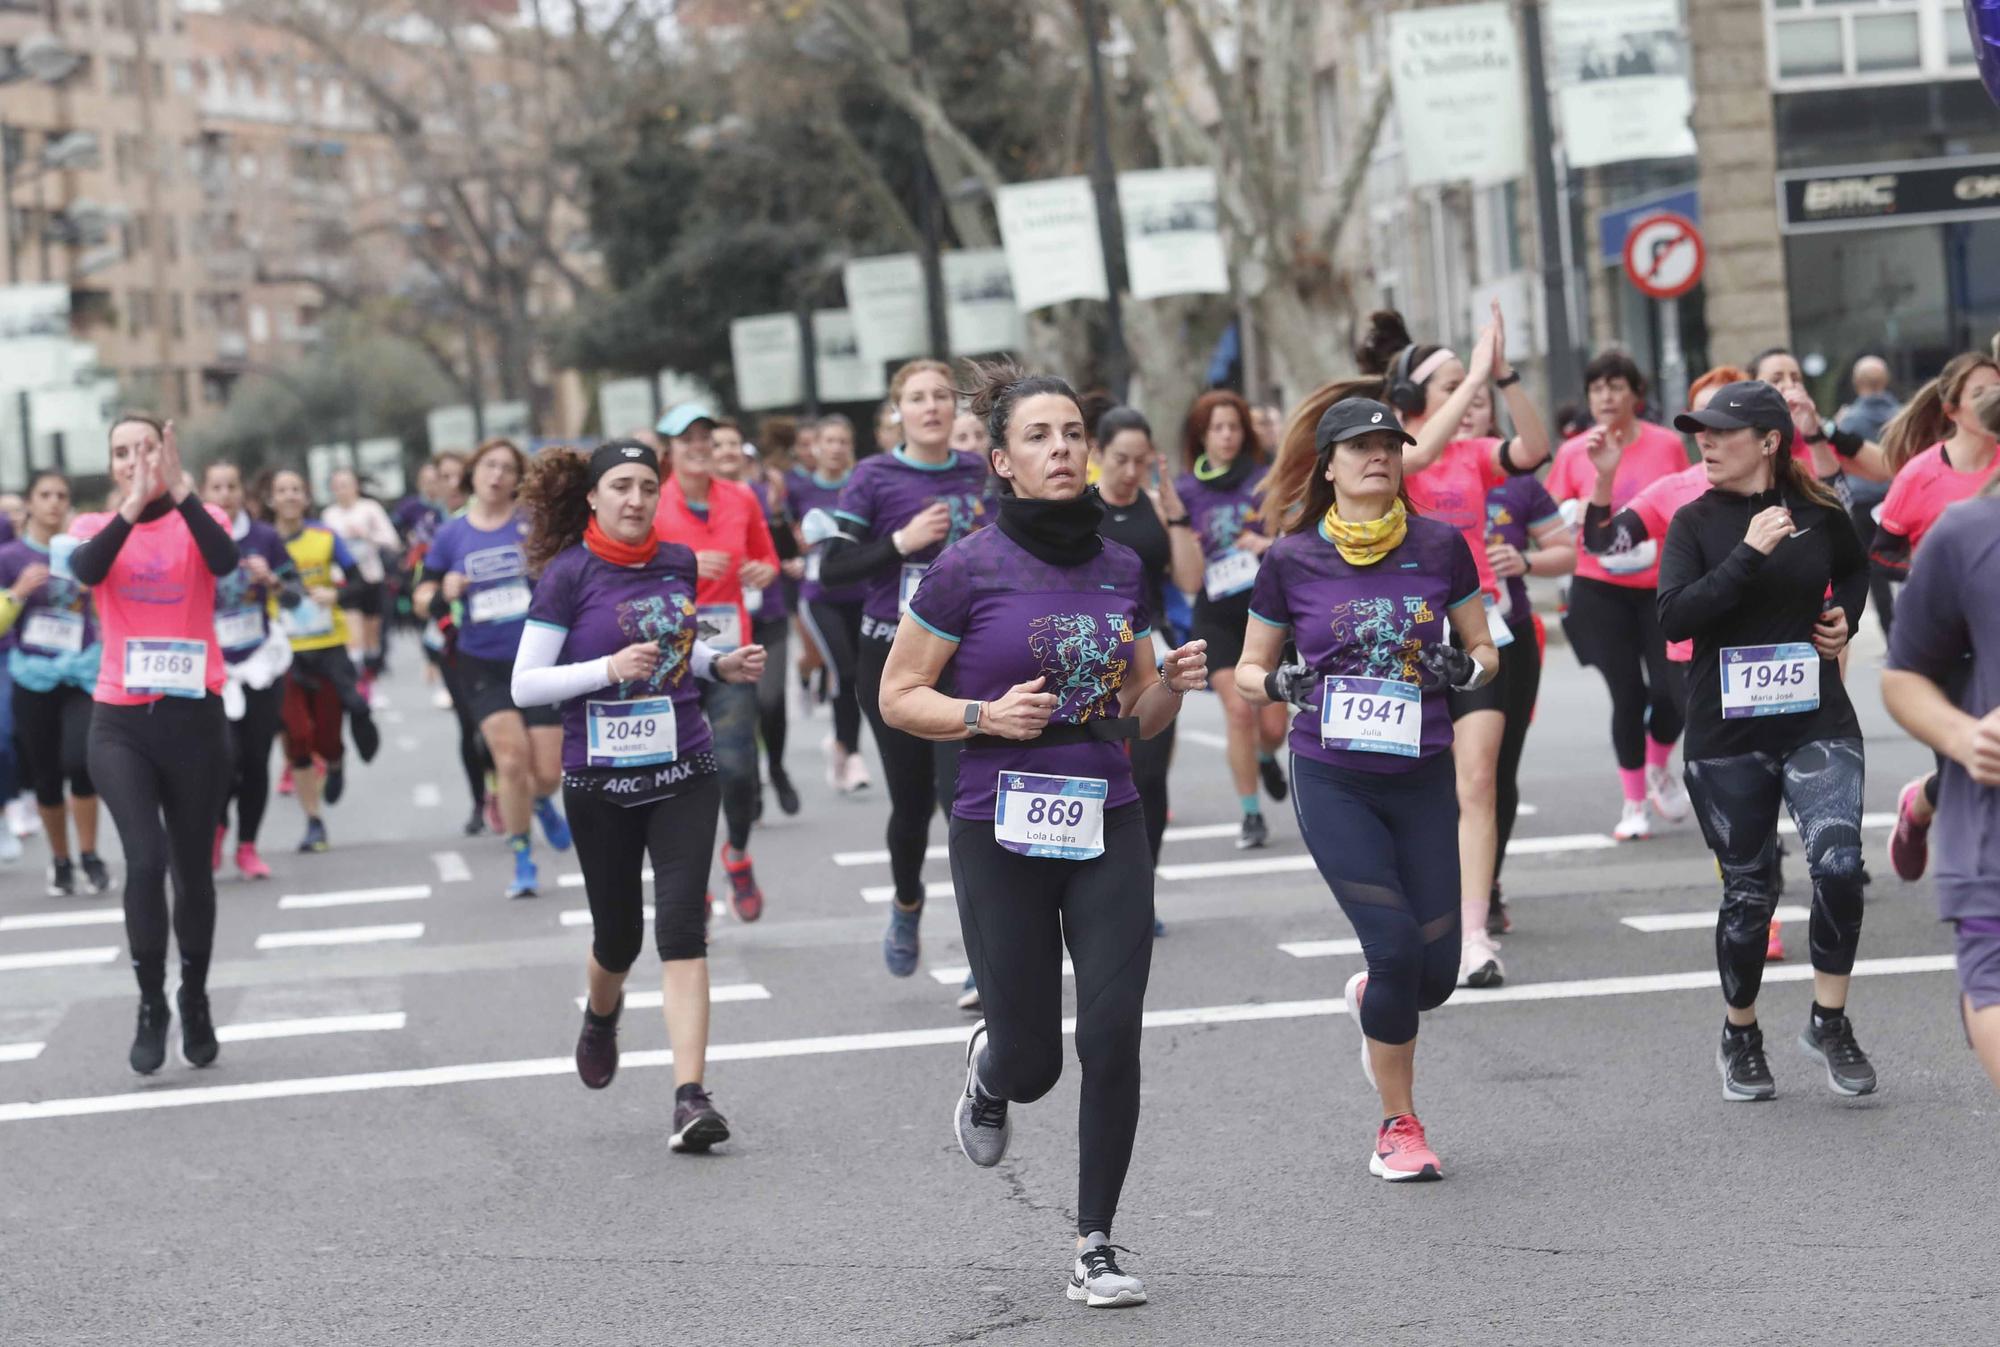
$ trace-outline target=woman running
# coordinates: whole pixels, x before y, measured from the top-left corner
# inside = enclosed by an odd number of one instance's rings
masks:
[[[1845,1009],[1862,920],[1860,831],[1864,761],[1859,725],[1841,679],[1837,656],[1859,622],[1868,589],[1868,562],[1838,497],[1791,456],[1794,418],[1782,394],[1764,382],[1747,381],[1722,387],[1705,409],[1676,417],[1676,427],[1696,436],[1711,490],[1674,514],[1661,555],[1658,601],[1660,626],[1669,639],[1695,642],[1688,682],[1686,777],[1701,827],[1724,875],[1715,943],[1727,1015],[1716,1058],[1726,1100],[1767,1100],[1777,1093],[1755,1013],[1775,896],[1772,885],[1779,808],[1788,807],[1804,844],[1813,886],[1811,925],[1814,1001],[1800,1044],[1824,1067],[1835,1092],[1860,1096],[1876,1089],[1876,1073],[1857,1043]]]
[[[1140,1024],[1153,936],[1153,882],[1145,825],[1123,741],[1160,734],[1178,712],[1184,694],[1207,683],[1200,641],[1169,652],[1156,666],[1140,558],[1097,532],[1102,508],[1086,487],[1088,447],[1078,398],[1062,380],[1003,367],[976,367],[972,409],[984,418],[1001,487],[997,525],[948,547],[921,578],[881,675],[881,714],[897,731],[936,741],[965,741],[952,807],[949,848],[963,935],[987,1017],[971,1033],[955,1123],[959,1144],[972,1163],[989,1168],[1003,1159],[1011,1134],[1009,1105],[1039,1100],[1056,1084],[1063,1063],[1062,950],[1071,953],[1079,1009],[1075,1044],[1082,1070],[1077,1240],[1068,1296],[1097,1308],[1143,1304],[1144,1284],[1120,1270],[1109,1238],[1140,1114]]]
[[[396,555],[402,541],[381,502],[362,495],[358,476],[352,469],[338,468],[328,477],[334,500],[321,511],[321,522],[343,541],[356,566],[352,584],[342,597],[342,606],[358,616],[358,629],[349,635],[359,640],[349,653],[360,663],[360,695],[372,703],[374,682],[385,669],[384,621],[388,597],[386,560]]]
[[[1579,555],[1563,624],[1579,662],[1597,669],[1607,686],[1612,702],[1611,733],[1624,804],[1613,834],[1620,841],[1643,839],[1652,833],[1647,801],[1671,822],[1687,818],[1689,805],[1667,766],[1682,729],[1680,674],[1666,660],[1655,604],[1658,545],[1650,541],[1613,556]],[[1620,350],[1595,356],[1584,371],[1594,427],[1562,444],[1545,484],[1550,496],[1580,517],[1600,477],[1592,452],[1614,463],[1609,504],[1615,514],[1651,482],[1684,470],[1690,461],[1683,441],[1664,427],[1638,419],[1647,386],[1633,359]]]
[[[238,844],[233,857],[240,876],[247,880],[269,879],[272,873],[257,851],[257,840],[269,797],[271,750],[282,722],[286,674],[293,660],[290,641],[270,623],[269,613],[284,591],[281,575],[294,574],[288,551],[274,528],[248,516],[240,471],[233,463],[213,462],[204,469],[201,481],[204,501],[224,514],[238,551],[239,567],[216,582],[215,619],[217,643],[225,661],[227,677],[222,695],[231,730],[233,766],[215,836],[212,865],[219,870],[227,836],[229,803],[236,805]]]
[[[1532,641],[1519,641],[1501,602],[1508,597],[1488,553],[1488,496],[1511,478],[1531,474],[1548,458],[1549,443],[1538,412],[1506,358],[1504,323],[1496,300],[1490,325],[1476,344],[1469,367],[1447,348],[1414,345],[1401,317],[1392,311],[1377,311],[1358,357],[1362,370],[1384,375],[1387,398],[1416,442],[1403,457],[1405,489],[1412,509],[1455,526],[1466,540],[1480,575],[1489,630],[1501,655],[1501,676],[1473,691],[1449,693],[1457,793],[1462,918],[1461,985],[1493,987],[1505,980],[1497,943],[1488,928],[1500,843],[1497,828],[1499,763],[1510,724],[1506,710],[1511,666],[1515,682],[1538,685],[1540,660]],[[1472,407],[1490,386],[1500,388],[1520,432],[1514,438],[1464,438],[1458,433]],[[1530,627],[1524,610],[1514,615],[1525,635]]]
[[[846,795],[871,785],[859,742],[862,715],[857,693],[857,661],[866,585],[829,586],[821,578],[827,544],[818,541],[807,546],[800,593],[801,621],[829,676],[827,695],[833,718],[832,749],[827,768],[828,783]],[[849,418],[834,413],[817,423],[815,468],[792,473],[788,489],[794,513],[801,519],[816,509],[831,518],[854,469],[854,428]]]
[[[127,412],[110,427],[110,474],[123,502],[116,512],[80,516],[71,527],[80,544],[69,559],[70,571],[94,592],[104,642],[90,730],[89,766],[118,830],[126,860],[125,923],[141,999],[128,1063],[137,1074],[151,1075],[163,1065],[171,1014],[164,994],[170,919],[166,882],[170,865],[175,887],[170,923],[180,949],[179,1005],[184,1059],[194,1067],[212,1065],[218,1050],[206,989],[216,913],[211,855],[213,831],[229,776],[227,729],[220,693],[226,674],[214,627],[215,579],[235,571],[239,559],[224,517],[189,491],[172,424]]]
[[[94,895],[107,891],[112,881],[108,868],[97,852],[98,802],[88,765],[90,728],[103,644],[89,589],[77,580],[67,561],[75,540],[64,533],[72,511],[68,479],[52,469],[35,472],[28,486],[22,533],[0,548],[0,635],[11,635],[7,653],[14,727],[51,855],[46,892],[53,897],[76,896],[80,865],[83,883]],[[69,839],[73,822],[80,854],[72,860]]]
[[[1229,771],[1243,817],[1236,846],[1245,849],[1265,846],[1270,833],[1258,797],[1259,777],[1273,800],[1285,800],[1288,782],[1275,754],[1286,734],[1282,707],[1254,707],[1240,696],[1232,676],[1247,619],[1251,591],[1262,556],[1270,544],[1257,520],[1259,488],[1267,471],[1268,451],[1252,431],[1248,406],[1237,393],[1213,389],[1197,398],[1186,419],[1182,455],[1191,468],[1178,479],[1177,490],[1204,556],[1204,571],[1194,607],[1193,635],[1207,643],[1211,682],[1224,711]]]
[[[777,555],[758,500],[743,484],[715,475],[714,415],[703,407],[688,402],[669,409],[656,428],[668,441],[670,475],[660,490],[656,528],[661,539],[693,548],[701,567],[697,602],[703,638],[721,652],[755,643],[745,593],[772,585],[778,577]],[[711,726],[720,773],[726,836],[719,855],[730,886],[730,907],[740,921],[753,922],[763,914],[764,898],[747,850],[759,796],[757,753],[757,693],[754,687],[714,682],[702,692],[702,709]]]
[[[1369,1160],[1370,1173],[1389,1181],[1438,1179],[1445,1173],[1414,1110],[1413,1081],[1418,1015],[1450,998],[1461,963],[1459,855],[1448,843],[1458,810],[1448,692],[1477,690],[1496,676],[1500,657],[1487,630],[1480,577],[1471,547],[1451,524],[1410,514],[1402,485],[1402,455],[1412,440],[1389,405],[1321,388],[1292,415],[1265,509],[1269,525],[1286,525],[1258,577],[1236,683],[1246,700],[1295,708],[1291,738],[1295,814],[1314,861],[1361,941],[1367,967],[1347,982],[1344,1002],[1362,1030],[1362,1070],[1379,1095],[1383,1114]],[[1285,663],[1286,640],[1296,642],[1297,660]]]
[[[345,546],[328,528],[308,520],[309,498],[303,475],[285,468],[272,476],[269,496],[274,530],[283,541],[298,583],[278,595],[277,619],[291,646],[281,717],[286,757],[307,827],[297,851],[320,854],[330,848],[321,804],[336,804],[343,797],[345,782],[343,719],[350,721],[355,745],[364,762],[372,761],[379,748],[379,733],[367,703],[360,695],[356,671],[348,654],[346,621],[340,599],[355,572]]]
[[[422,624],[420,640],[425,656],[441,684],[433,699],[433,706],[453,711],[459,734],[459,758],[473,804],[462,831],[468,838],[505,827],[497,814],[497,794],[491,790],[493,763],[478,729],[454,656],[458,626],[450,604],[442,605],[442,615],[431,612],[436,592],[422,584],[423,563],[439,529],[467,506],[465,459],[455,452],[445,452],[432,459],[438,496],[433,509],[418,515],[407,545],[405,560],[413,611]]]
[[[465,706],[495,764],[500,812],[514,859],[514,875],[504,894],[511,899],[535,897],[541,885],[532,852],[531,819],[539,821],[548,844],[558,852],[570,849],[572,833],[552,798],[561,781],[562,730],[560,713],[545,705],[519,708],[510,694],[511,673],[533,589],[521,544],[527,530],[516,505],[518,492],[528,460],[511,441],[496,438],[482,445],[467,465],[472,495],[467,511],[442,525],[427,551],[418,598],[421,611],[452,617],[457,627],[454,663]]]
[[[1935,815],[1939,841],[1936,889],[1941,918],[1953,924],[1962,1017],[1970,1042],[1995,1085],[2000,1087],[2000,860],[1995,851],[2000,835],[1991,827],[2000,775],[2000,636],[1994,599],[2000,588],[2000,496],[1991,477],[1974,500],[1948,508],[1929,531],[1899,599],[1882,686],[1884,702],[1898,723],[1944,758]],[[1978,406],[2000,411],[2000,394],[1987,393]]]
[[[765,672],[757,687],[758,725],[769,781],[784,815],[795,816],[802,804],[782,761],[788,736],[787,679],[789,671],[789,636],[796,584],[805,570],[792,520],[784,475],[762,462],[755,447],[745,444],[740,427],[727,419],[716,426],[713,460],[717,474],[747,486],[758,502],[778,564],[778,577],[760,588],[744,587],[743,598],[750,621],[751,642],[766,649]],[[760,787],[752,818],[761,818],[763,801]]]
[[[696,638],[698,561],[689,547],[657,540],[653,529],[661,482],[656,454],[635,440],[614,440],[585,455],[560,449],[537,456],[522,496],[530,526],[524,543],[530,568],[541,572],[511,673],[511,696],[521,705],[558,707],[562,723],[564,805],[575,836],[594,928],[585,1012],[575,1054],[579,1075],[589,1089],[605,1089],[616,1075],[623,986],[645,938],[642,865],[650,854],[654,871],[656,944],[662,963],[663,1006],[677,1082],[671,1150],[704,1151],[729,1138],[728,1125],[703,1087],[710,1007],[706,943],[708,862],[723,793],[710,728],[702,712],[697,679],[754,684],[766,656],[755,644],[722,653]]]
[[[2000,365],[1984,354],[1966,353],[1952,359],[1940,374],[1916,393],[1884,430],[1884,450],[1895,473],[1870,550],[1872,565],[1893,577],[1906,576],[1919,546],[1949,505],[1972,496],[1991,479],[2000,460],[2000,416],[1983,419],[1978,410],[1984,394],[2000,385]],[[1928,862],[1928,831],[1936,808],[1940,778],[1935,770],[1905,785],[1899,794],[1896,823],[1888,847],[1892,869],[1906,882],[1921,879]],[[1962,690],[1962,681],[1946,690],[1955,695]]]
[[[902,366],[891,380],[890,397],[905,443],[858,463],[841,493],[835,514],[842,534],[828,542],[821,583],[841,587],[865,583],[856,689],[875,736],[892,808],[885,832],[895,893],[883,946],[886,967],[897,978],[913,975],[920,955],[919,931],[925,892],[922,870],[933,811],[951,807],[957,763],[956,744],[928,741],[888,724],[881,706],[882,673],[901,618],[928,567],[946,547],[988,522],[986,495],[989,468],[986,456],[951,450],[948,441],[959,408],[949,366],[934,360],[917,360]]]

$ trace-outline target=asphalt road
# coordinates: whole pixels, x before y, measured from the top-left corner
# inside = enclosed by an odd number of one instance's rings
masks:
[[[1927,888],[1897,883],[1869,829],[1873,884],[1852,1013],[1885,1084],[1868,1100],[1836,1098],[1791,1041],[1809,1003],[1801,923],[1763,1001],[1780,1098],[1760,1107],[1724,1103],[1711,1060],[1720,1017],[1709,930],[1718,884],[1692,823],[1619,847],[1602,686],[1556,648],[1524,771],[1525,817],[1504,879],[1517,918],[1503,990],[1459,996],[1424,1021],[1418,1105],[1450,1177],[1441,1184],[1391,1187],[1366,1174],[1376,1112],[1338,997],[1357,955],[1284,947],[1352,937],[1278,806],[1268,852],[1238,854],[1212,699],[1189,703],[1159,908],[1171,931],[1154,956],[1141,1135],[1116,1233],[1153,1298],[1137,1311],[1089,1311],[1064,1299],[1075,1183],[1075,1070],[1045,1102],[1016,1110],[1013,1151],[995,1172],[967,1165],[950,1131],[968,1017],[953,1007],[961,951],[950,901],[933,903],[920,974],[891,980],[880,962],[881,884],[881,800],[835,797],[819,776],[825,719],[793,727],[791,761],[807,798],[796,820],[769,815],[753,846],[770,904],[757,926],[717,919],[711,1085],[737,1139],[708,1158],[668,1153],[671,1080],[657,1011],[627,1013],[624,1070],[610,1091],[586,1093],[570,1067],[588,931],[578,886],[507,903],[503,844],[459,835],[465,804],[446,713],[432,710],[406,646],[384,718],[388,749],[331,814],[332,853],[296,856],[297,808],[275,800],[265,834],[274,882],[225,880],[213,988],[219,1022],[237,1029],[214,1069],[137,1079],[125,1067],[135,998],[111,898],[49,900],[30,864],[0,873],[0,1343],[976,1343],[1982,1341],[1992,1337],[1996,1100],[1959,1034],[1948,946]],[[1861,648],[1853,676],[1870,736],[1869,808],[1882,814],[1925,758],[1878,710],[1879,638]],[[657,987],[649,952],[631,986]],[[575,868],[544,853],[545,881]]]

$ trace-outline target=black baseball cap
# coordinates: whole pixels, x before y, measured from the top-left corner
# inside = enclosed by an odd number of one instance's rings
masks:
[[[1770,384],[1756,379],[1726,384],[1717,390],[1705,408],[1677,415],[1673,423],[1679,431],[1692,434],[1704,429],[1726,431],[1753,428],[1789,436],[1795,428],[1790,410],[1782,394]]]
[[[1402,426],[1395,412],[1387,405],[1374,399],[1351,397],[1334,404],[1322,415],[1315,432],[1315,450],[1323,455],[1333,446],[1365,434],[1383,432],[1395,435],[1406,445],[1413,445],[1417,442]]]

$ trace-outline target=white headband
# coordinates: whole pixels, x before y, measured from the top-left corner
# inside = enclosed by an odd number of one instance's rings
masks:
[[[1448,361],[1456,358],[1451,349],[1440,347],[1410,372],[1409,381],[1414,385],[1420,388]]]

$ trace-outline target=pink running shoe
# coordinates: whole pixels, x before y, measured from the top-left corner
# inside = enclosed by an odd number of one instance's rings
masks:
[[[1915,882],[1922,877],[1927,867],[1929,822],[1918,824],[1912,816],[1913,803],[1922,792],[1928,776],[1912,782],[1905,786],[1899,796],[1896,823],[1888,845],[1890,863],[1895,873],[1906,882]]]
[[[292,766],[287,762],[282,772],[276,787],[277,794],[281,796],[292,796],[295,792],[295,786]]]
[[[1428,1145],[1423,1127],[1414,1114],[1403,1114],[1384,1123],[1379,1129],[1376,1147],[1370,1161],[1370,1173],[1391,1182],[1438,1180],[1443,1177],[1441,1162]]]
[[[1364,970],[1352,975],[1345,985],[1344,1000],[1347,1010],[1359,1029],[1361,1025],[1361,1005],[1366,989],[1369,974]],[[1376,1086],[1365,1030],[1361,1030],[1362,1040],[1360,1051],[1361,1068],[1371,1088]]]
[[[235,853],[235,865],[244,880],[266,880],[272,877],[272,872],[259,855],[254,843],[244,843],[239,845]]]
[[[1765,958],[1767,962],[1782,962],[1786,956],[1779,922],[1774,919],[1770,924]]]

